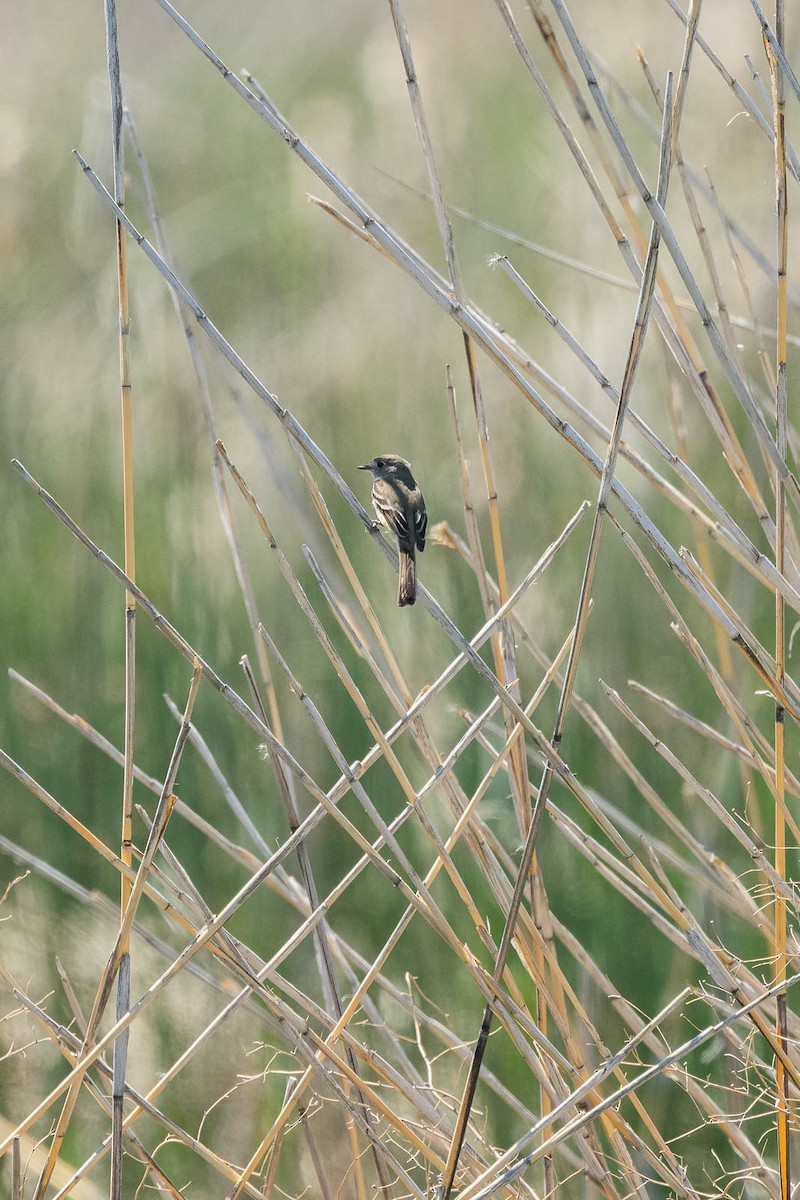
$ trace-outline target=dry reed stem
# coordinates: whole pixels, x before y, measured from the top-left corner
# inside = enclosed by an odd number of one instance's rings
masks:
[[[157,1120],[171,1135],[184,1143],[228,1177],[235,1178],[235,1172],[198,1139],[191,1136],[150,1102],[163,1088],[165,1080],[147,1098],[143,1097],[126,1083],[124,1092],[135,1101],[136,1107],[125,1120],[124,1128],[126,1132],[138,1113],[144,1111]],[[80,1051],[81,1044],[70,1031],[58,1026],[15,986],[14,980],[10,979],[10,983],[20,1001],[40,1019],[46,1022],[51,1030],[55,1029],[66,1044]],[[67,1195],[79,1178],[96,1163],[111,1146],[110,1134],[89,1159],[67,1183],[59,1190],[57,1200]],[[101,1056],[97,1061],[97,1067],[110,1079],[114,1078],[112,1069]],[[64,1050],[68,1061],[78,1063],[77,1056],[72,1057]],[[5,968],[0,967],[4,975],[9,978]],[[251,1195],[259,1195],[254,1189]]]
[[[133,405],[130,364],[130,315],[127,262],[127,242],[123,225],[116,219],[115,230],[118,287],[119,357],[122,429],[124,557],[126,575],[136,581],[133,456]],[[125,591],[125,751],[121,813],[121,859],[130,864],[136,688],[136,603],[131,591]],[[107,67],[110,90],[112,127],[112,161],[115,202],[125,209],[125,178],[123,140],[123,102],[120,72],[117,13],[115,0],[105,0]],[[113,1115],[112,1120],[113,1147],[110,1200],[120,1200],[122,1185],[122,1111],[128,1042],[127,1034],[114,1045]],[[130,1004],[130,946],[124,927],[124,915],[130,903],[128,878],[121,875],[120,959],[117,982],[116,1012],[119,1018]],[[44,1196],[69,1120],[66,1109],[54,1134],[52,1148],[37,1185],[35,1200]]]
[[[762,24],[765,50],[770,72],[775,140],[776,245],[777,290],[776,295],[776,323],[778,332],[775,369],[775,406],[776,440],[779,452],[786,459],[788,444],[787,350],[786,346],[788,251],[788,194],[785,113],[784,56],[783,52],[785,16],[783,0],[776,2],[776,37],[772,34],[756,1],[753,6]],[[775,747],[775,815],[774,819],[775,869],[782,878],[787,875],[786,824],[790,825],[794,838],[798,837],[797,827],[786,819],[785,788],[785,709],[778,702],[775,707],[774,737]],[[790,1152],[791,1115],[788,1071],[781,1057],[776,1065],[776,1097],[778,1157],[782,1200],[790,1200],[793,1191]],[[787,521],[785,484],[777,473],[774,478],[776,537],[776,568],[783,573],[787,567],[786,539],[792,535],[792,526]],[[787,935],[787,906],[778,894],[775,898],[775,929],[773,943],[776,979],[783,982],[788,974]],[[786,623],[784,597],[775,593],[775,653],[776,677],[781,682],[785,677]],[[784,991],[776,999],[776,1035],[784,1055],[789,1052],[787,997]]]
[[[664,603],[672,618],[672,628],[689,651],[698,661],[724,707],[746,743],[750,743],[754,764],[760,765],[760,757],[756,754],[748,736],[746,723],[739,704],[709,659],[659,582],[651,568],[629,535],[614,522],[615,526],[623,541]],[[744,846],[750,858],[757,861],[777,893],[785,895],[789,900],[793,893],[769,862],[762,848],[757,845],[712,794],[708,789],[701,788],[702,795],[711,802],[719,819]],[[767,785],[774,794],[774,785],[768,771],[764,769],[761,773]]]
[[[774,141],[774,128],[738,81],[724,65],[707,41],[697,34],[697,43],[726,84],[731,89],[744,110],[753,120],[770,141]],[[765,270],[771,271],[771,264],[766,256],[754,254],[755,247],[750,238],[742,241]],[[671,10],[685,25],[687,16],[680,8],[676,0],[665,0]],[[796,178],[800,179],[800,166],[795,159],[793,166],[793,172]]]
[[[414,910],[410,907],[392,934],[382,952],[373,963],[330,1036],[329,1040],[334,1040],[356,1011],[366,991],[406,928]],[[291,1103],[286,1103],[271,1129],[252,1157],[251,1164],[261,1159],[269,1148],[270,1143],[284,1127],[297,1096],[308,1083],[309,1073],[301,1078],[292,1096]],[[460,836],[462,827],[470,817],[472,808],[468,808],[450,836],[447,848],[448,853]],[[534,1026],[530,1026],[528,1032],[556,1058],[562,1058],[554,1048],[550,1046]],[[445,860],[445,855],[440,855],[425,881],[425,886],[429,887]],[[292,689],[303,699],[304,695],[302,688],[294,680]],[[420,800],[426,789],[422,788],[419,794]],[[458,749],[459,755],[463,747],[460,742]],[[447,766],[446,762],[442,767],[442,774]],[[270,648],[275,652],[276,648],[273,643]],[[517,1013],[516,1020],[521,1019],[521,1014]],[[494,702],[491,708],[497,708]]]

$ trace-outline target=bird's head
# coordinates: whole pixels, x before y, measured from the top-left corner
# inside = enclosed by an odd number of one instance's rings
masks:
[[[405,476],[410,470],[410,464],[403,458],[395,454],[386,453],[378,456],[369,462],[359,465],[358,469],[371,471],[375,478],[391,479],[400,476]]]

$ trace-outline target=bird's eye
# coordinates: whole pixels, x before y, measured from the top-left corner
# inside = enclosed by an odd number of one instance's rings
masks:
[[[378,469],[383,469],[385,465],[384,460],[380,459],[376,459],[376,465]]]

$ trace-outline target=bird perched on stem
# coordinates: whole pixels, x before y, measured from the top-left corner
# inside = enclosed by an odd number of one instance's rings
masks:
[[[416,567],[415,550],[424,551],[427,526],[427,514],[424,500],[407,461],[396,454],[383,454],[357,468],[371,471],[373,476],[372,499],[377,517],[397,538],[399,554],[398,606],[413,605],[416,599]]]

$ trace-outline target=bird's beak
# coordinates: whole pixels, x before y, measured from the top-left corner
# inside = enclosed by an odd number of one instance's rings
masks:
[[[357,469],[364,470],[369,470],[373,467],[371,463],[366,463],[368,464],[362,464],[357,467]]]

